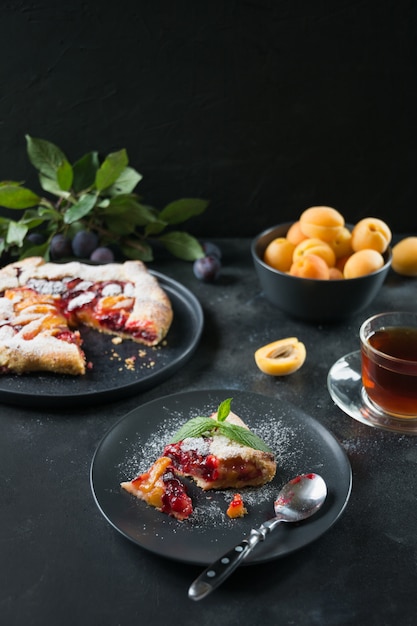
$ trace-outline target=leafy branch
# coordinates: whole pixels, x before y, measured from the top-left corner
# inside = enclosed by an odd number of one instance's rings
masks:
[[[157,241],[173,255],[184,260],[192,261],[205,255],[200,244],[191,234],[176,229],[177,225],[204,212],[208,205],[206,200],[195,198],[184,198],[171,202],[160,211],[146,204],[134,191],[143,176],[130,166],[126,149],[109,154],[101,161],[97,152],[89,152],[71,165],[63,151],[51,142],[26,135],[27,153],[31,164],[37,169],[41,188],[48,196],[40,195],[24,186],[20,181],[0,181],[0,206],[21,212],[21,216],[16,220],[0,216],[0,254],[8,253],[21,259],[33,255],[41,255],[47,260],[51,257],[51,242],[57,234],[72,240],[78,231],[87,231],[95,233],[101,246],[115,246],[125,258],[146,261],[154,260],[152,244]],[[34,233],[42,235],[43,239],[31,237]]]

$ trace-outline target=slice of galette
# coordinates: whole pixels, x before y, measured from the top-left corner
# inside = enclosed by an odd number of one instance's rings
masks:
[[[218,411],[204,420],[211,420],[212,425],[208,424],[208,430],[200,435],[183,437],[180,430],[175,441],[165,447],[163,455],[170,458],[175,471],[182,476],[191,477],[202,490],[234,488],[238,489],[250,486],[261,486],[271,481],[276,474],[276,463],[273,453],[267,449],[266,445],[252,432],[239,416],[230,411],[224,420],[218,422]]]
[[[228,488],[237,489],[261,486],[271,481],[276,474],[276,462],[273,453],[261,438],[251,431],[241,418],[230,411],[231,398],[221,403],[218,410],[209,417],[197,417],[190,420],[175,434],[171,442],[166,445],[162,454],[147,472],[128,482],[120,483],[123,488],[152,506],[181,520],[188,518],[192,512],[192,503],[186,492],[186,488],[178,477],[192,478],[203,491]]]

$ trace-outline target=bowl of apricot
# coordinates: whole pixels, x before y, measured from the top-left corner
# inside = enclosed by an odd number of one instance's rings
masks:
[[[307,208],[296,221],[274,226],[260,233],[252,242],[251,251],[256,272],[264,295],[273,304],[292,317],[311,322],[326,322],[340,320],[360,311],[370,304],[380,289],[392,264],[391,232],[386,223],[377,218],[365,218],[353,225],[346,224],[342,214],[331,207],[320,206]]]

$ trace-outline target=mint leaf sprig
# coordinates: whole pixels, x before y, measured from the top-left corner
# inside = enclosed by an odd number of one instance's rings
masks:
[[[190,262],[205,255],[199,241],[188,233],[177,229],[177,225],[204,212],[208,205],[208,201],[197,198],[184,198],[170,202],[160,211],[142,201],[135,189],[143,176],[129,165],[129,159],[125,149],[110,153],[102,159],[96,151],[89,152],[72,164],[59,147],[48,141],[26,135],[27,155],[32,166],[37,170],[39,183],[45,194],[39,194],[25,187],[22,182],[11,180],[0,181],[0,207],[21,212],[17,220],[0,216],[0,255],[7,254],[20,260],[29,256],[42,256],[49,261],[51,240],[56,235],[62,235],[71,240],[79,230],[93,231],[98,237],[100,246],[115,246],[125,258],[145,261],[153,261],[154,244],[158,243],[176,257]],[[34,244],[29,235],[44,235],[44,242]]]
[[[234,441],[242,445],[261,451],[274,454],[273,452],[261,438],[251,431],[238,425],[226,422],[226,418],[230,414],[232,398],[229,398],[220,403],[217,412],[216,419],[203,416],[198,416],[190,419],[174,434],[170,442],[172,444],[177,443],[187,438],[192,438],[204,436],[208,436],[213,433],[217,432]]]

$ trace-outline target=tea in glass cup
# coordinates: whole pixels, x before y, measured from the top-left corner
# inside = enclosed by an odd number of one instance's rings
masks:
[[[417,418],[417,313],[401,312],[388,312],[375,315],[363,322],[359,332],[361,347],[362,379],[363,391],[373,407],[389,415],[399,418]]]

